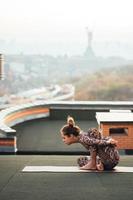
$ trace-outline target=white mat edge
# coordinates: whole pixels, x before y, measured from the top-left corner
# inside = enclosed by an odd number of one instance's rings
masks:
[[[73,173],[80,172],[80,173],[87,172],[93,173],[96,172],[100,172],[100,171],[94,170],[81,170],[76,166],[25,166],[22,171],[23,172],[52,172],[50,173],[55,172],[57,173],[66,172],[64,173],[69,172],[75,172]],[[120,166],[116,166],[118,167],[115,167],[115,169],[110,171],[102,171],[103,172],[111,172],[115,173],[118,172],[116,173],[121,172],[133,172],[133,167]]]

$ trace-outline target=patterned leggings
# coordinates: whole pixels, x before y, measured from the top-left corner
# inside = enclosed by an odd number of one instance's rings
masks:
[[[89,161],[90,160],[89,157],[85,156],[82,156],[77,159],[77,163],[79,166],[80,167],[81,167],[87,164]]]
[[[81,157],[77,159],[77,163],[79,167],[81,167],[87,164],[89,161],[90,160],[88,156],[81,156]],[[106,163],[103,163],[104,169],[105,170],[111,170],[119,163],[117,162],[112,162],[106,161]],[[97,163],[98,165],[101,160],[98,158],[97,159]]]

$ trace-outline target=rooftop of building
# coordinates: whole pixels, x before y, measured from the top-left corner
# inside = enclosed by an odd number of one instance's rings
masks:
[[[57,200],[61,199],[66,200],[71,200],[75,199],[82,200],[89,200],[97,199],[101,200],[105,199],[112,200],[119,200],[117,199],[126,200],[124,199],[132,200],[133,194],[133,189],[132,191],[133,183],[133,173],[86,173],[47,173],[43,172],[35,173],[23,173],[22,170],[25,166],[29,165],[38,166],[48,165],[65,166],[76,165],[77,156],[60,156],[52,155],[54,156],[47,155],[43,155],[38,156],[32,155],[33,156],[25,155],[1,155],[0,158],[0,196],[1,200],[7,200],[11,199],[22,200],[22,199],[29,200],[43,200],[41,199],[50,200]],[[133,166],[133,156],[121,156],[119,165],[124,166]]]

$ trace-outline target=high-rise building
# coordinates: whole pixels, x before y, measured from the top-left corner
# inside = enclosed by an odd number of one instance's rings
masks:
[[[4,78],[3,77],[3,61],[4,59],[2,54],[0,54],[0,79]]]

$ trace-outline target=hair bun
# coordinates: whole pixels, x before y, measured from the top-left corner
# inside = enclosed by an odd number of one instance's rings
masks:
[[[67,124],[71,127],[73,127],[75,124],[74,119],[70,116],[68,116],[67,119]]]

